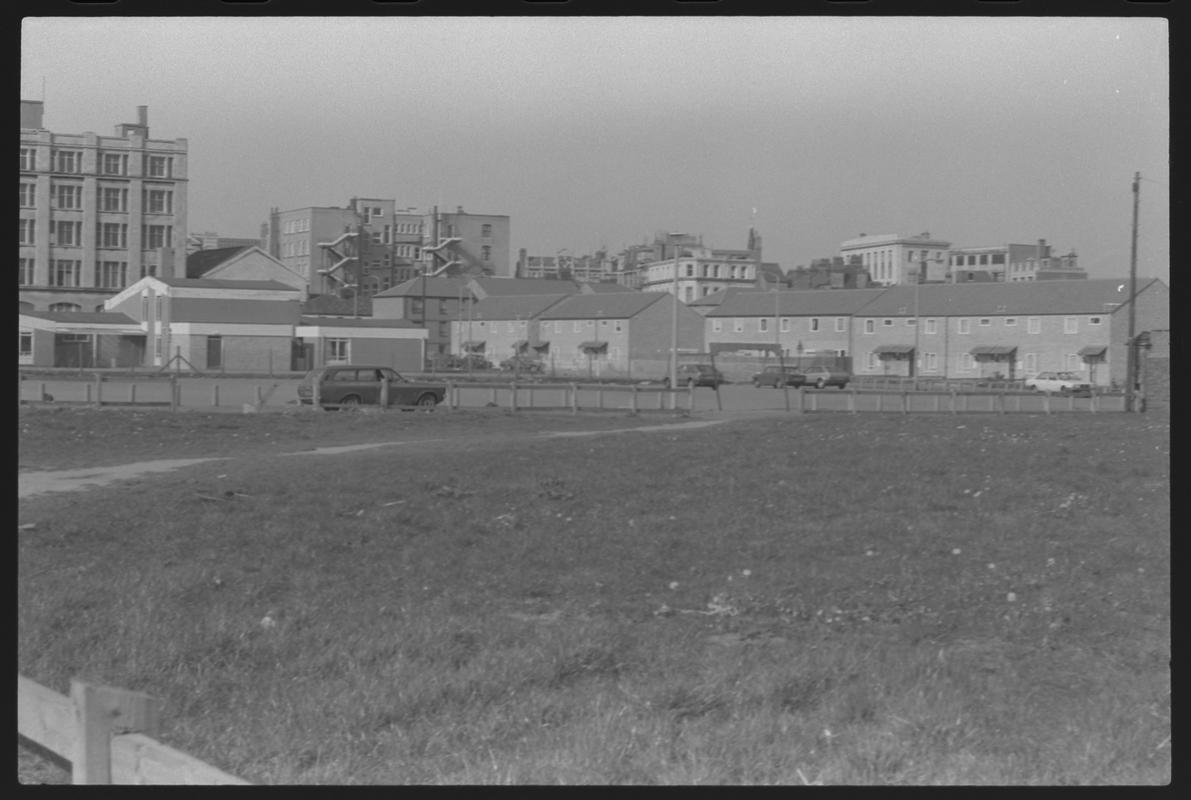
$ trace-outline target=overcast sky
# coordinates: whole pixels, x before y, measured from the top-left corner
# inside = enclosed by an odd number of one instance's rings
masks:
[[[1169,52],[1165,20],[1141,18],[803,17],[27,18],[23,24],[21,98],[46,100],[44,123],[52,132],[112,134],[115,124],[136,121],[136,106],[147,105],[152,138],[189,140],[189,230],[255,238],[271,207],[344,206],[352,196],[387,198],[426,211],[433,205],[511,217],[512,251],[585,253],[603,245],[614,252],[666,230],[700,234],[710,247],[744,248],[750,224],[763,235],[765,259],[788,268],[837,253],[840,242],[860,234],[929,232],[959,248],[1045,240],[1062,252],[1074,249],[1093,278],[1128,275],[1134,172],[1142,173],[1138,274],[1169,279]]]

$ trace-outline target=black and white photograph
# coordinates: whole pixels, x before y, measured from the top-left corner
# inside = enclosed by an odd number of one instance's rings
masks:
[[[434,3],[347,4],[323,16],[226,2],[212,15],[137,15],[101,3],[19,17],[20,116],[17,639],[19,784],[369,786],[1164,786],[1171,782],[1170,22],[1164,4],[1094,3],[1084,16],[1050,16],[1004,3],[963,4],[965,16],[875,14],[877,4],[832,3],[826,14],[763,14],[682,2],[669,13],[609,14],[536,2],[509,16],[436,12]]]

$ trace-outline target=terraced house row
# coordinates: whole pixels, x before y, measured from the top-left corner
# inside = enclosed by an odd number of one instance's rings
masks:
[[[1091,279],[1080,281],[1042,281],[1026,283],[937,284],[903,285],[877,290],[766,292],[736,292],[706,312],[706,343],[734,344],[746,350],[749,343],[780,345],[787,355],[819,355],[850,359],[852,374],[936,377],[950,379],[992,377],[1015,379],[1041,371],[1058,370],[1077,372],[1099,386],[1125,382],[1130,281],[1119,279]],[[1135,332],[1164,338],[1169,333],[1169,289],[1161,280],[1137,280]]]

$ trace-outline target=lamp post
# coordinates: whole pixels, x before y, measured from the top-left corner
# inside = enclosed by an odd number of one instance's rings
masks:
[[[675,240],[673,255],[672,291],[673,295],[672,308],[671,349],[669,383],[671,390],[675,390],[677,386],[678,321],[679,307],[679,283],[678,279],[679,267],[679,246]],[[671,394],[672,408],[677,409],[677,395]],[[673,240],[682,235],[672,233],[668,236]]]
[[[914,286],[914,314],[915,320],[914,329],[914,347],[911,360],[912,378],[912,389],[917,390],[918,386],[920,351],[920,330],[921,324],[919,304],[920,294],[920,289],[927,262],[938,263],[942,261],[941,256],[929,260],[926,256],[926,252],[923,250],[917,262],[918,268],[915,273]]]

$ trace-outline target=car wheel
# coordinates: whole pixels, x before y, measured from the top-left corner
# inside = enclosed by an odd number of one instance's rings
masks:
[[[418,407],[432,408],[437,405],[438,401],[435,395],[429,393],[425,393],[418,398],[416,404]]]
[[[358,409],[361,403],[360,397],[353,395],[349,395],[342,398],[340,402],[340,409],[344,411],[354,411]]]
[[[759,381],[755,379],[752,382],[754,388],[760,388],[760,381]]]
[[[816,388],[821,389],[825,387],[826,383],[825,379],[819,378],[815,384]]]

